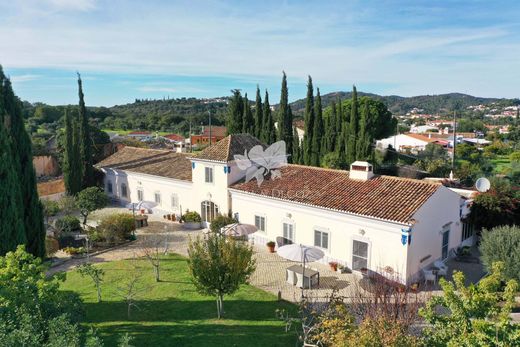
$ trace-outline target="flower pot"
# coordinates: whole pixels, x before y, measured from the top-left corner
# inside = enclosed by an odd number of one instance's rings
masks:
[[[329,265],[332,271],[336,272],[337,270],[338,264],[336,263],[329,263]]]
[[[270,253],[274,253],[275,251],[275,246],[267,246]]]
[[[173,215],[169,214],[167,215],[167,219],[171,221],[172,220],[172,216]]]
[[[145,213],[145,209],[140,209],[140,213],[143,214]]]

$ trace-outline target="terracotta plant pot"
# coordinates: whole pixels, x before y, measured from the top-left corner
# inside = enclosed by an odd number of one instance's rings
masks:
[[[172,220],[172,216],[173,215],[169,214],[167,215],[167,219],[171,221]]]
[[[274,253],[275,252],[275,248],[276,244],[275,243],[271,241],[272,242],[269,242],[266,244],[270,253]]]
[[[330,262],[329,265],[332,271],[336,272],[337,270],[338,264],[334,262]]]

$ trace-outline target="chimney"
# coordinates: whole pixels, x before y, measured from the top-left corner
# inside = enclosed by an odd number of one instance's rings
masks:
[[[365,161],[355,161],[350,165],[350,169],[349,178],[352,179],[361,180],[365,181],[371,179],[374,175],[373,170],[373,166],[369,163]]]

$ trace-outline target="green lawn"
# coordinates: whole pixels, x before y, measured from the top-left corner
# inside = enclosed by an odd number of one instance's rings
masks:
[[[491,159],[491,163],[493,164],[495,173],[507,173],[511,168],[511,161],[509,157],[509,155],[500,155],[495,158],[496,159]]]
[[[244,286],[234,295],[224,299],[225,318],[220,320],[216,319],[216,304],[214,298],[200,295],[196,291],[190,280],[186,258],[176,255],[165,257],[162,266],[162,282],[154,283],[151,265],[145,260],[112,262],[99,265],[106,271],[105,280],[102,289],[103,302],[96,303],[95,290],[91,281],[81,277],[76,271],[69,272],[61,290],[73,291],[79,294],[85,303],[86,315],[85,323],[94,325],[104,339],[106,346],[113,346],[121,335],[127,332],[134,337],[134,345],[140,346],[292,346],[295,342],[295,333],[285,333],[284,323],[275,318],[275,310],[280,307],[294,311],[294,305],[284,302],[278,302],[275,296],[251,286]],[[139,308],[134,308],[130,319],[127,318],[127,304],[121,300],[119,288],[129,280],[130,272],[134,267],[143,272],[140,284],[141,293],[137,303]]]

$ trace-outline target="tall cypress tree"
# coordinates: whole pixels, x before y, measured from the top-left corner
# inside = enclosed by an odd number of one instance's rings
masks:
[[[259,139],[261,138],[262,129],[263,125],[263,117],[262,100],[261,98],[259,86],[257,84],[256,97],[255,103],[254,124],[254,136]]]
[[[90,132],[88,118],[84,100],[84,96],[82,88],[82,82],[80,74],[78,72],[78,83],[79,105],[78,111],[79,123],[80,143],[79,143],[82,172],[82,189],[86,188],[94,184],[92,160],[92,154]]]
[[[342,102],[340,98],[338,96],[336,103],[337,107],[336,112],[336,123],[335,127],[336,137],[336,141],[335,145],[336,145],[341,133],[343,124],[345,121],[344,115]]]
[[[358,160],[371,160],[372,147],[371,149],[372,141],[370,127],[370,121],[369,100],[365,99],[363,103],[359,127],[359,133],[357,141],[356,158]]]
[[[242,132],[254,135],[254,127],[255,125],[251,108],[248,98],[246,93],[243,99],[243,117]]]
[[[230,101],[228,108],[227,120],[226,124],[227,128],[227,134],[234,134],[241,133],[243,124],[242,120],[243,114],[243,102],[240,90],[236,89],[232,91],[233,95]]]
[[[280,106],[278,114],[278,124],[277,139],[285,141],[287,153],[292,154],[293,138],[293,118],[292,111],[289,104],[288,99],[288,95],[287,80],[285,72],[283,72],[281,91]],[[287,159],[292,163],[292,155]]]
[[[6,80],[0,65],[0,183],[0,220],[0,257],[10,251],[14,251],[19,244],[25,244],[27,240],[23,221],[23,206],[21,190],[17,167],[19,166],[15,161],[16,156],[13,152],[13,147],[11,139],[8,129],[11,125],[11,118],[7,113],[5,106],[4,84]]]
[[[310,75],[308,78],[307,91],[305,112],[304,117],[305,127],[305,131],[303,143],[303,163],[306,165],[311,165],[311,149],[313,136],[314,118],[314,101],[312,79]]]
[[[262,136],[261,140],[265,143],[269,145],[276,141],[276,135],[274,127],[274,122],[271,109],[269,102],[269,96],[267,90],[266,91],[264,100],[263,115],[263,129]]]
[[[312,142],[311,149],[311,158],[310,165],[315,166],[319,166],[322,155],[322,148],[323,150],[322,142],[324,138],[323,135],[324,130],[323,125],[322,107],[321,98],[320,92],[318,87],[315,103],[315,109],[314,113],[315,117],[314,122]]]
[[[357,95],[357,91],[355,86],[353,86],[351,105],[351,110],[349,126],[348,138],[348,142],[346,150],[347,152],[347,164],[349,165],[355,161],[356,157],[356,143],[358,132],[358,114]]]
[[[32,149],[31,139],[25,129],[20,100],[15,96],[10,82],[3,74],[0,69],[2,82],[3,106],[4,119],[9,123],[6,129],[10,134],[13,166],[15,170],[17,184],[21,195],[21,204],[8,207],[21,209],[19,224],[22,224],[22,229],[25,234],[26,246],[27,251],[38,257],[45,257],[45,239],[46,233],[43,221],[43,209],[38,196],[36,181],[36,176],[33,164]],[[6,208],[10,205],[0,205]]]
[[[331,103],[331,111],[328,117],[324,117],[324,123],[325,133],[323,142],[324,144],[324,154],[334,151],[334,146],[336,139],[336,132],[335,128],[336,118],[336,105],[333,99]]]
[[[297,129],[298,128],[294,127],[293,134],[292,157],[292,163],[297,164],[301,163],[301,158],[300,153],[301,149],[300,148],[301,146],[298,134]]]
[[[75,129],[76,122],[74,122],[68,108],[65,111],[65,141],[64,166],[63,170],[64,176],[64,181],[67,194],[72,195],[76,195],[81,189],[81,166],[79,162],[79,147],[74,143]]]

